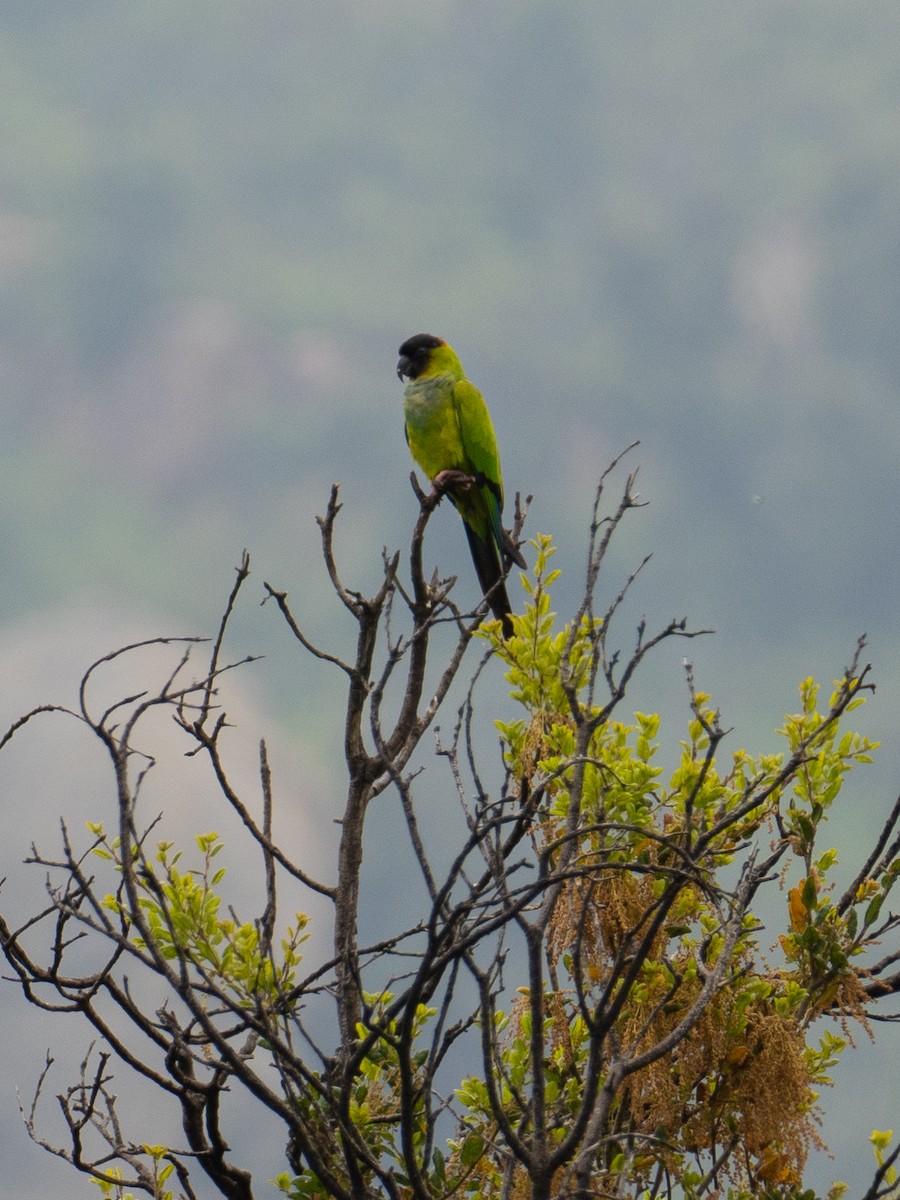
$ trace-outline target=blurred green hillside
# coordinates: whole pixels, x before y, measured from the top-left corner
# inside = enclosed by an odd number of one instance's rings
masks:
[[[745,544],[757,559],[744,574],[760,613],[774,579],[813,566],[830,597],[817,617],[845,630],[860,575],[884,583],[884,545],[861,532],[889,510],[900,426],[894,394],[898,381],[900,85],[892,59],[900,12],[895,5],[625,5],[509,3],[136,3],[35,0],[2,11],[2,325],[4,558],[3,609],[11,614],[86,580],[185,606],[184,564],[212,567],[244,542],[276,559],[291,524],[305,519],[333,478],[352,486],[375,544],[400,538],[409,504],[393,359],[399,340],[422,327],[449,336],[492,400],[511,487],[537,493],[536,520],[562,538],[575,531],[600,463],[634,436],[643,440],[644,483],[660,538],[726,570],[694,572],[687,600],[715,613]],[[853,547],[834,546],[835,528],[860,531]]]
[[[637,437],[641,493],[650,502],[615,551],[623,572],[654,552],[634,612],[717,627],[719,637],[692,646],[699,684],[712,692],[751,750],[795,700],[795,682],[812,672],[829,682],[867,629],[881,687],[871,735],[887,739],[868,828],[900,779],[897,500],[900,364],[900,7],[886,0],[749,4],[506,0],[256,0],[16,0],[0,7],[0,505],[0,624],[91,594],[207,633],[244,545],[253,553],[255,576],[293,589],[314,636],[330,637],[336,617],[318,564],[316,523],[333,480],[344,486],[339,549],[348,584],[365,589],[378,576],[382,546],[403,546],[414,515],[395,364],[398,343],[422,329],[450,339],[494,411],[508,492],[534,492],[530,529],[552,533],[560,547],[561,602],[579,588],[592,490],[606,461]],[[475,603],[464,541],[452,513],[437,514],[429,551]],[[638,702],[684,704],[683,676],[674,658]],[[328,711],[291,691],[291,666],[281,674],[292,721],[329,721]]]

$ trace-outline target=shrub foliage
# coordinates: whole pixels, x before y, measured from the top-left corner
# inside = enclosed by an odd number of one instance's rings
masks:
[[[422,539],[439,497],[423,494],[404,579],[399,556],[387,557],[378,592],[364,597],[342,583],[334,550],[337,490],[321,522],[324,561],[337,598],[357,622],[356,654],[346,659],[309,641],[284,591],[265,585],[301,652],[330,662],[347,680],[344,747],[347,787],[333,872],[293,860],[273,838],[274,783],[261,745],[259,804],[238,794],[229,777],[223,684],[227,625],[250,568],[245,556],[205,669],[196,672],[197,644],[186,643],[165,686],[94,714],[88,700],[93,674],[118,651],[87,671],[75,715],[105,746],[113,772],[115,813],[77,837],[64,826],[61,853],[31,857],[48,875],[48,904],[25,922],[0,921],[2,948],[28,1002],[52,1011],[80,1013],[96,1037],[79,1076],[59,1097],[69,1139],[60,1145],[42,1135],[39,1117],[49,1060],[24,1119],[32,1137],[96,1181],[106,1196],[196,1197],[203,1187],[243,1200],[273,1187],[291,1199],[600,1197],[813,1197],[802,1182],[809,1150],[819,1145],[818,1107],[836,1061],[899,990],[897,923],[886,904],[899,870],[896,804],[873,847],[842,892],[825,826],[850,769],[869,761],[873,744],[846,724],[871,688],[862,642],[828,697],[808,678],[772,752],[729,751],[718,711],[686,667],[691,719],[666,771],[659,715],[625,709],[631,677],[661,642],[699,634],[676,620],[650,634],[642,621],[629,651],[614,644],[617,618],[636,571],[601,612],[595,599],[610,540],[636,501],[630,475],[617,504],[604,515],[607,472],[597,490],[582,603],[567,623],[552,611],[554,546],[538,534],[523,612],[505,641],[497,624],[456,607],[452,581],[425,577]],[[219,834],[202,832],[192,852],[157,837],[139,802],[148,763],[136,750],[148,713],[165,708],[210,769],[259,857],[264,906],[256,916],[240,917],[229,902]],[[415,924],[394,928],[387,911],[377,943],[360,945],[361,868],[372,802],[388,789],[397,795],[426,903]],[[452,739],[437,746],[459,801],[459,836],[447,867],[418,819],[428,796],[420,776],[423,738],[451,694],[462,695]],[[180,1112],[184,1144],[160,1146],[123,1127],[112,1080],[124,1073]],[[476,686],[485,671],[505,671],[515,715],[497,724],[505,771],[489,784],[477,759]],[[230,1148],[253,1106],[283,1127],[283,1158],[263,1171]],[[869,1200],[896,1193],[892,1135],[874,1131],[874,1178],[855,1190]],[[326,899],[333,914],[333,951],[312,955],[305,905],[311,891]],[[781,888],[782,929],[766,930],[756,912],[763,892]],[[485,651],[460,694],[464,664],[480,643]],[[4,741],[40,715],[64,711],[47,705],[20,718]],[[143,1001],[147,979],[164,1002]],[[85,940],[99,965],[82,966]]]

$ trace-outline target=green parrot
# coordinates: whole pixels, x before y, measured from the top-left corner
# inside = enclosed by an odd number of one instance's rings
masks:
[[[406,439],[413,457],[437,490],[447,493],[463,520],[479,583],[495,617],[501,620],[504,638],[512,634],[511,607],[505,584],[505,574],[513,562],[525,569],[525,561],[501,524],[503,489],[499,457],[491,419],[482,395],[465,376],[459,358],[450,345],[432,334],[416,334],[400,345],[397,372],[400,379],[408,379],[404,397]]]

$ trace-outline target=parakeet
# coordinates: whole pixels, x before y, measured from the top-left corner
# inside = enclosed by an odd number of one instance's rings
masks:
[[[463,520],[479,583],[494,615],[502,622],[504,638],[512,634],[511,607],[504,580],[510,562],[526,565],[514,543],[502,527],[503,489],[499,457],[491,418],[482,395],[466,377],[458,357],[450,345],[432,334],[416,334],[400,345],[397,372],[400,379],[408,379],[404,397],[406,439],[414,459],[437,488],[447,492]]]

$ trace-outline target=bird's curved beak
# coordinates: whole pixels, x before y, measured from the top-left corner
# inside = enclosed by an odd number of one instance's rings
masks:
[[[405,378],[411,378],[411,360],[405,355],[400,357],[397,366],[397,373],[398,377],[401,381]]]

